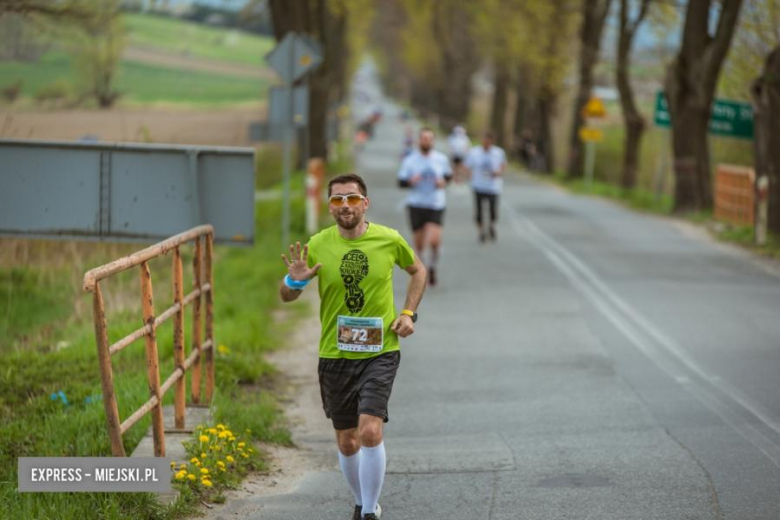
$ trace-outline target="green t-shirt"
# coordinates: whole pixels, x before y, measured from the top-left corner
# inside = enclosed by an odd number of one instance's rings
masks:
[[[395,264],[404,269],[414,264],[414,252],[407,242],[396,230],[370,222],[367,230],[359,239],[347,240],[340,236],[337,226],[331,226],[310,238],[309,247],[308,265],[323,264],[319,272],[320,318],[322,329],[319,351],[320,358],[337,358],[360,359],[370,358],[388,352],[400,350],[398,336],[389,328],[397,315],[394,303],[392,277]]]

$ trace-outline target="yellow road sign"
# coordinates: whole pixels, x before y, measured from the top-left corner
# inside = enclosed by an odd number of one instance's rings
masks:
[[[603,140],[603,132],[600,128],[590,127],[581,127],[579,131],[579,135],[581,140],[585,142],[599,142]]]
[[[583,110],[583,116],[590,118],[601,118],[605,117],[606,113],[604,104],[600,98],[593,96],[589,100]]]

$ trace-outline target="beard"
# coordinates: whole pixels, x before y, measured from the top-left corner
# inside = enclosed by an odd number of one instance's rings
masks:
[[[338,225],[342,228],[347,230],[351,230],[357,227],[361,220],[358,214],[354,213],[339,213],[335,215],[335,219]]]
[[[420,145],[420,150],[421,150],[423,154],[427,154],[431,149],[432,147],[429,145]]]

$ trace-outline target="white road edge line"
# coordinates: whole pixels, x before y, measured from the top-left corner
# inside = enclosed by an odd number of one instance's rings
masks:
[[[542,231],[531,221],[510,208],[509,213],[512,225],[516,233],[539,249],[558,270],[582,293],[593,303],[597,310],[643,354],[656,364],[663,372],[685,386],[692,394],[771,460],[776,466],[780,467],[780,447],[750,424],[740,420],[739,416],[711,392],[686,376],[675,365],[664,358],[658,350],[641,339],[642,332],[665,349],[667,353],[680,362],[689,370],[711,384],[717,384],[720,391],[759,420],[770,429],[780,434],[780,426],[746,398],[720,378],[710,376],[685,354],[680,347],[620,298],[577,257]]]

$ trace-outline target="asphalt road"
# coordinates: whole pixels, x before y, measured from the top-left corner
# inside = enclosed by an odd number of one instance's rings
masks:
[[[707,519],[780,520],[780,278],[773,268],[732,247],[714,243],[687,223],[636,213],[600,199],[571,195],[522,175],[511,174],[503,195],[496,244],[480,245],[472,221],[472,200],[469,192],[449,188],[439,285],[425,294],[415,335],[402,343],[402,362],[390,406],[391,420],[385,430],[389,472],[381,499],[386,519],[534,519],[655,520]],[[359,157],[357,169],[367,179],[371,204],[369,219],[410,233],[395,180],[403,132],[395,106],[385,105],[385,120]],[[266,499],[259,519],[348,519],[351,495],[336,466],[335,445],[326,440],[318,445],[324,456],[332,452],[333,469],[309,473],[293,493]],[[407,276],[396,272],[396,303],[402,304]]]

